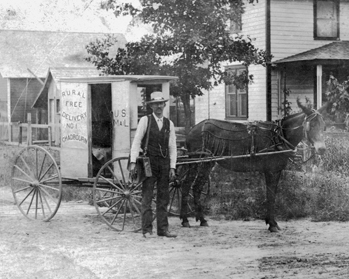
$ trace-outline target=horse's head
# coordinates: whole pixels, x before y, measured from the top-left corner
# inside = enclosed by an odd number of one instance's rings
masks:
[[[315,148],[316,153],[321,155],[325,153],[326,149],[325,141],[324,137],[325,123],[322,116],[320,112],[309,108],[301,104],[298,98],[297,100],[297,104],[302,110],[305,116],[303,123],[303,127],[304,135],[305,139],[309,141]]]

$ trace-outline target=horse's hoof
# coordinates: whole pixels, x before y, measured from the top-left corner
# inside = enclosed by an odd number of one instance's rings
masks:
[[[207,221],[204,221],[200,223],[200,226],[207,227],[209,226]]]
[[[277,231],[281,230],[279,226],[277,225],[275,226],[270,226],[269,229],[270,232],[279,232]]]
[[[190,227],[190,226],[189,222],[182,222],[182,226],[185,227],[191,228]]]

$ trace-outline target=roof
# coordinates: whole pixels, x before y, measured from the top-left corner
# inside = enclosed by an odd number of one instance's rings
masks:
[[[72,82],[91,83],[89,84],[96,83],[108,83],[123,80],[127,80],[132,82],[136,82],[139,84],[143,84],[152,83],[150,84],[158,83],[162,83],[177,79],[179,78],[175,76],[148,75],[104,75],[106,76],[91,77],[93,76],[87,77],[75,77],[63,78],[59,79],[59,81],[66,82]]]
[[[37,76],[41,78],[46,77],[47,72],[50,67],[90,67],[93,65],[85,60],[87,56],[86,45],[94,40],[104,38],[109,34],[102,33],[66,32],[38,31],[2,30],[0,30],[0,73],[2,77],[7,78],[34,77],[28,70],[32,71]],[[126,40],[123,34],[116,33],[108,35],[115,36],[118,42],[116,47],[125,47]]]
[[[132,82],[136,82],[140,84],[152,83],[159,83],[168,82],[176,79],[179,77],[173,76],[147,75],[118,75],[100,76],[100,72],[96,68],[90,67],[68,68],[56,68],[50,68],[47,74],[47,76],[42,88],[35,99],[33,103],[32,107],[36,108],[41,107],[46,107],[48,100],[48,90],[53,79],[57,82],[70,82],[87,83],[91,84],[96,83],[109,83],[122,80],[128,80]]]
[[[46,107],[48,100],[48,93],[49,87],[53,79],[58,81],[58,80],[66,78],[67,79],[75,77],[79,78],[84,77],[84,78],[93,77],[97,77],[101,74],[96,68],[92,67],[76,67],[72,68],[56,67],[54,68],[49,68],[45,81],[42,88],[35,99],[33,103],[32,107]]]
[[[276,64],[294,62],[303,61],[326,60],[349,60],[349,41],[340,41],[336,42],[333,42],[322,46],[317,48],[311,49],[307,51],[272,62]]]

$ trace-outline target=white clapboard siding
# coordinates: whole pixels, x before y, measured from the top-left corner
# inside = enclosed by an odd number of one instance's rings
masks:
[[[262,66],[257,66],[253,65],[249,67],[249,74],[253,74],[253,83],[249,85],[248,94],[248,120],[252,121],[255,120],[266,120],[266,107],[267,103],[266,98],[266,68]],[[248,35],[254,39],[253,43],[255,47],[265,50],[266,42],[266,28],[265,30],[266,14],[265,12],[266,8],[265,1],[259,1],[252,4],[246,3],[246,12],[242,15],[243,25],[242,23],[243,34]]]

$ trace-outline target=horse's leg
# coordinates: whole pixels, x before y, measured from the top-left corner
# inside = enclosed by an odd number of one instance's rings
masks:
[[[276,221],[275,220],[275,200],[277,192],[277,188],[279,180],[281,173],[281,171],[274,172],[270,171],[266,171],[265,173],[264,171],[266,184],[267,207],[266,224],[270,226],[269,227],[270,232],[276,232],[280,229]]]
[[[180,214],[180,218],[182,221],[182,226],[185,227],[190,227],[190,225],[188,219],[188,215],[189,205],[188,207],[189,199],[189,195],[191,183],[186,179],[182,185],[181,186],[182,196]]]
[[[181,195],[182,195],[181,199],[180,218],[182,221],[182,226],[185,227],[190,227],[189,220],[188,222],[188,217],[189,205],[188,207],[190,190],[192,183],[193,179],[192,171],[190,166],[182,166],[182,171],[187,173],[188,174],[184,175],[184,180],[182,181],[181,188]]]
[[[202,163],[201,165],[197,166],[197,175],[193,184],[192,189],[193,187],[193,192],[194,204],[196,215],[196,221],[200,220],[200,226],[208,226],[208,222],[206,221],[204,217],[203,206],[200,199],[203,189],[204,185],[208,182],[209,178],[210,172],[214,164],[215,163]]]

